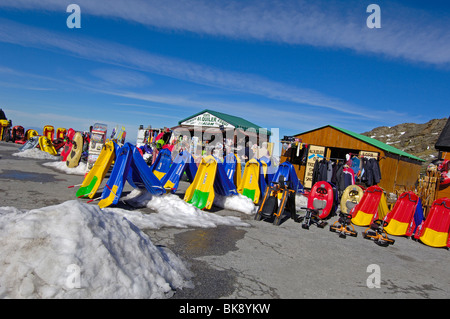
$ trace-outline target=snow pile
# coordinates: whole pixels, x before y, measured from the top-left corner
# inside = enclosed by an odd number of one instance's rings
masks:
[[[252,215],[256,214],[257,210],[257,206],[255,206],[251,199],[241,194],[230,196],[223,196],[216,193],[213,204],[218,207],[229,210],[232,210],[244,213],[248,215]]]
[[[80,162],[78,166],[71,168],[67,167],[67,165],[65,161],[58,161],[56,162],[51,162],[43,163],[42,165],[44,166],[51,167],[55,169],[63,172],[67,174],[78,175],[84,176],[86,173],[87,168],[87,164],[83,162]]]
[[[0,263],[0,298],[162,298],[170,296],[174,290],[192,286],[191,280],[192,274],[172,252],[155,246],[147,235],[143,233],[127,219],[107,209],[103,211],[95,205],[85,204],[75,199],[61,204],[27,211],[22,211],[12,207],[0,207],[0,253],[2,257]]]
[[[159,229],[163,227],[172,227],[185,228],[191,226],[205,228],[217,227],[218,225],[239,226],[249,227],[250,225],[240,220],[240,218],[232,216],[221,216],[201,210],[186,202],[174,194],[168,194],[161,196],[153,196],[148,192],[144,190],[135,190],[122,199],[128,204],[134,207],[147,207],[156,212],[153,214],[143,214],[137,211],[131,211],[114,208],[107,208],[107,210],[113,211],[123,216],[142,229]]]
[[[59,156],[55,156],[48,153],[37,148],[32,148],[34,149],[28,149],[21,152],[15,153],[12,154],[12,156],[28,158],[41,159],[59,160],[60,158]]]

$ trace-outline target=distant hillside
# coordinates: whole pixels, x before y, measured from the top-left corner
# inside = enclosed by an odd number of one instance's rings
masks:
[[[391,127],[384,126],[375,128],[368,132],[361,133],[363,135],[368,136],[395,147],[425,160],[424,166],[426,166],[433,160],[437,158],[438,154],[435,148],[435,144],[447,121],[447,117],[440,119],[434,119],[424,124],[408,123],[399,124],[395,126]]]

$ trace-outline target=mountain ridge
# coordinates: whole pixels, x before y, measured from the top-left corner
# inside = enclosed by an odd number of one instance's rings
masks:
[[[428,166],[429,163],[438,158],[438,152],[435,148],[435,144],[445,125],[448,118],[443,118],[439,119],[433,119],[423,124],[411,123],[402,123],[391,127],[387,126],[380,126],[361,134],[375,139],[425,160],[423,166]]]

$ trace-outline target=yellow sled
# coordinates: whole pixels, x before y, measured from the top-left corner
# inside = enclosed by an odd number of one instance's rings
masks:
[[[38,136],[39,135],[37,131],[33,129],[28,129],[26,132],[26,140],[28,140],[35,136]]]
[[[238,188],[237,187],[237,192],[249,198],[256,204],[257,204],[260,198],[261,191],[259,185],[260,166],[258,161],[253,158],[247,162],[244,169],[244,173]]]
[[[76,132],[73,138],[72,142],[73,146],[67,158],[66,163],[67,167],[72,168],[77,167],[81,158],[81,156],[83,149],[83,137],[81,133],[80,132]]]
[[[372,222],[378,219],[383,219],[389,213],[389,209],[387,205],[386,197],[382,188],[381,188],[376,185],[370,187],[364,192],[364,196],[360,201],[350,212],[352,215],[352,223],[358,226],[368,226],[372,224]]]
[[[77,197],[86,197],[93,198],[99,187],[103,179],[111,166],[115,156],[114,142],[111,141],[105,144],[104,144],[101,152],[94,165],[88,173],[76,194]]]
[[[348,185],[350,186],[346,187],[341,197],[340,206],[340,211],[344,214],[348,214],[360,201],[363,196],[364,192],[362,188],[360,186],[356,185]]]
[[[52,141],[48,138],[45,136],[40,136],[39,139],[39,145],[41,150],[46,152],[52,155],[57,155],[57,152],[53,145]]]
[[[214,190],[214,182],[217,169],[217,162],[213,156],[210,155],[204,158],[203,158],[199,166],[196,174],[194,180],[188,188],[185,193],[184,200],[189,203],[201,209],[210,209],[213,203],[215,195]]]

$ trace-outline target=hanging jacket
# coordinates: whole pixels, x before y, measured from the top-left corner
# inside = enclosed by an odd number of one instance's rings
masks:
[[[381,178],[381,172],[379,166],[379,164],[377,160],[373,158],[364,158],[363,165],[364,163],[364,175],[362,176],[362,180],[366,185],[370,187],[371,186],[376,185],[380,182]]]
[[[337,163],[334,167],[334,173],[331,181],[337,188],[339,192],[343,192],[345,189],[345,183],[343,170],[344,166],[344,164],[340,162],[341,163]]]
[[[327,166],[327,173],[326,180],[327,182],[331,182],[333,174],[333,163],[330,161],[328,161]]]
[[[355,181],[353,169],[349,167],[345,167],[343,170],[344,180],[345,187],[347,187],[350,185],[354,185],[355,183]]]

